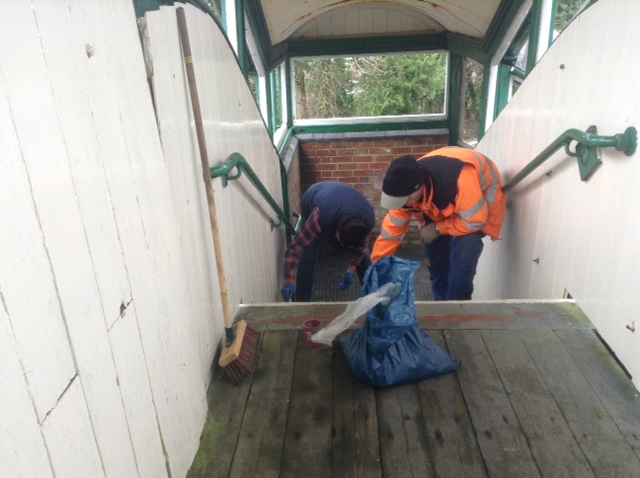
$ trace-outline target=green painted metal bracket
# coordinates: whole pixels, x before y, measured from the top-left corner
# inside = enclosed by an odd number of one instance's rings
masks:
[[[602,162],[598,154],[597,148],[613,147],[618,151],[624,152],[627,156],[631,156],[635,153],[637,145],[637,130],[633,127],[628,127],[625,132],[611,136],[604,136],[598,135],[596,126],[590,126],[586,132],[575,129],[568,129],[502,187],[504,193],[508,192],[563,146],[567,155],[577,158],[582,181],[588,180]],[[569,148],[573,141],[577,143],[574,152]]]
[[[244,172],[250,181],[261,194],[278,216],[278,223],[271,222],[271,230],[284,224],[288,232],[295,234],[297,231],[290,223],[282,210],[264,186],[258,177],[242,155],[236,152],[230,155],[223,164],[210,169],[211,179],[220,177],[224,189],[230,180],[235,180],[241,177]],[[233,175],[229,174],[235,169],[237,172]]]

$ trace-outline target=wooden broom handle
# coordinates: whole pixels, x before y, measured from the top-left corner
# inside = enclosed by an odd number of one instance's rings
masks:
[[[214,197],[204,131],[200,106],[194,70],[191,50],[184,8],[178,7],[176,11],[189,87],[202,167],[202,174],[206,191],[213,242],[224,320],[226,328],[230,328],[232,324],[229,306],[227,285],[224,270],[224,264]]]

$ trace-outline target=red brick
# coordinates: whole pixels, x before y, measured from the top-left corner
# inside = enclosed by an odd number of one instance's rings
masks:
[[[333,171],[332,177],[337,178],[343,178],[347,177],[351,178],[353,177],[353,173],[352,171],[344,170],[340,170],[338,171]]]
[[[317,165],[316,170],[320,171],[335,170],[336,170],[338,165],[330,163],[324,163]]]
[[[410,146],[399,146],[395,148],[394,149],[394,153],[399,156],[413,153],[414,149],[414,147]]]
[[[383,161],[385,162],[379,162],[371,163],[370,162],[368,170],[375,171],[383,169],[385,170],[389,167],[389,162],[387,161]]]
[[[353,142],[347,141],[333,141],[328,144],[330,144],[332,149],[344,148],[348,148],[353,147]]]
[[[315,151],[315,155],[318,156],[334,156],[334,153],[332,149],[319,149]]]
[[[373,148],[369,148],[369,153],[372,154],[391,154],[393,150],[393,148],[386,147],[377,147]]]
[[[342,156],[338,156],[331,158],[331,162],[334,163],[353,163],[354,157],[352,156],[344,156],[340,155]]]
[[[334,154],[332,155],[337,156],[352,156],[358,154],[358,149],[356,148],[336,148],[332,149],[332,150]]]
[[[371,174],[369,170],[356,170],[352,172],[355,177],[365,178],[363,177],[370,177],[370,173]]]

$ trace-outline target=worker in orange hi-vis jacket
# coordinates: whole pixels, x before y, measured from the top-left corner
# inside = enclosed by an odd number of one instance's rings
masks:
[[[383,181],[381,205],[390,211],[383,221],[380,235],[376,241],[371,256],[372,262],[395,254],[409,228],[412,217],[417,217],[425,257],[428,263],[435,300],[470,300],[473,290],[473,282],[479,258],[483,249],[483,237],[487,235],[498,241],[506,210],[506,197],[502,191],[501,176],[493,161],[481,154],[469,149],[458,147],[448,147],[438,149],[416,160],[413,156],[407,155],[395,159],[390,165]]]

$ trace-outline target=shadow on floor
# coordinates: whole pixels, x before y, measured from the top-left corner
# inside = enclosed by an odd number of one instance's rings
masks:
[[[357,280],[348,290],[340,291],[337,286],[343,281],[344,275],[349,264],[350,252],[343,253],[335,251],[327,246],[323,246],[320,250],[318,265],[316,272],[312,297],[312,302],[348,302],[357,300],[360,296],[361,286]],[[418,262],[420,266],[415,276],[414,281],[416,296],[416,301],[434,301],[428,270],[424,262],[421,245],[402,245],[395,256]]]

